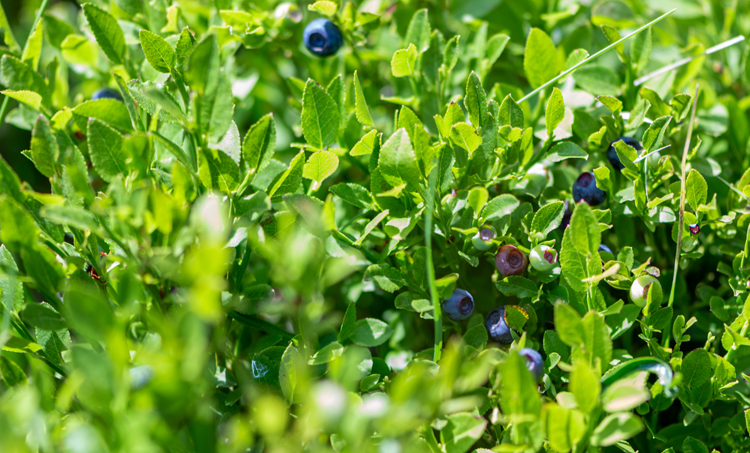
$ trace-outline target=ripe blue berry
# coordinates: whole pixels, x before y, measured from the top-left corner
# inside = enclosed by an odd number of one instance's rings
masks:
[[[562,231],[564,231],[569,225],[572,216],[572,212],[569,208],[568,206],[569,202],[566,200],[564,203],[564,208],[565,208],[563,217],[560,224],[558,228]]]
[[[479,229],[476,235],[472,239],[472,243],[477,250],[484,251],[491,249],[493,245],[492,241],[497,235],[496,231],[491,225],[486,225]]]
[[[580,175],[575,182],[572,190],[574,199],[576,203],[582,200],[591,206],[595,206],[601,204],[607,198],[607,193],[597,187],[595,177],[592,172],[585,172]]]
[[[528,263],[528,259],[525,253],[520,250],[515,246],[508,244],[506,244],[499,249],[495,259],[496,266],[501,275],[505,276],[520,275],[526,270]]]
[[[96,91],[92,96],[91,100],[109,99],[113,99],[121,101],[123,100],[121,94],[116,90],[109,88],[103,88]]]
[[[491,340],[502,344],[508,344],[512,343],[513,339],[510,328],[505,321],[505,307],[499,307],[492,310],[488,315],[485,324],[488,334]]]
[[[455,289],[450,298],[443,300],[442,305],[443,310],[447,317],[452,320],[457,322],[466,320],[472,315],[474,308],[474,303],[473,298],[469,292],[461,289]]]
[[[549,246],[543,245],[537,245],[531,252],[529,256],[530,262],[533,268],[537,270],[537,271],[546,272],[555,267],[558,257],[557,251]]]
[[[524,348],[519,351],[520,355],[526,359],[528,369],[534,377],[536,381],[539,381],[542,376],[543,370],[543,361],[542,357],[538,351],[528,348]]]
[[[601,243],[598,249],[599,252],[606,252],[613,255],[613,253],[609,247]]]
[[[311,22],[306,26],[303,36],[305,46],[314,54],[318,56],[325,57],[335,54],[343,43],[343,38],[340,30],[331,20],[320,18]]]
[[[642,150],[641,144],[636,140],[630,137],[620,137],[613,141],[610,145],[607,151],[607,157],[610,163],[614,169],[618,171],[622,170],[624,166],[621,162],[614,146],[616,142],[621,141],[630,146],[634,148],[638,151]]]

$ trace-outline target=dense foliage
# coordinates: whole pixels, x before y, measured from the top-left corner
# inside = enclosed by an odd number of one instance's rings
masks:
[[[750,451],[750,299],[750,233],[750,140],[748,46],[739,39],[718,50],[708,48],[750,32],[750,3],[739,0],[522,0],[380,0],[278,4],[276,0],[93,0],[89,3],[4,0],[0,12],[0,125],[0,346],[0,452],[381,452]],[[684,64],[652,74],[682,58]]]

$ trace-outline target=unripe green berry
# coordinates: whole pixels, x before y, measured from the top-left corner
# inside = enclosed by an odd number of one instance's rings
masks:
[[[640,307],[644,307],[648,300],[648,294],[652,285],[656,285],[661,288],[659,281],[654,277],[650,275],[645,275],[637,278],[632,284],[630,290],[630,295],[633,302]]]
[[[529,256],[532,267],[538,271],[546,272],[554,268],[558,259],[558,254],[556,250],[546,245],[539,245],[532,249]]]

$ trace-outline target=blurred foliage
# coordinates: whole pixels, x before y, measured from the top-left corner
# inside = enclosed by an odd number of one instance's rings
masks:
[[[0,159],[0,451],[358,452],[617,451],[748,451],[750,342],[748,290],[750,151],[748,44],[742,42],[705,55],[706,49],[750,32],[750,3],[737,0],[525,0],[384,0],[282,4],[274,0],[93,0],[89,3],[2,0]],[[495,251],[507,243],[525,253],[542,244],[559,251],[559,266],[509,276],[495,264]],[[304,24],[328,15],[342,30],[346,43],[335,56],[321,60],[304,49]],[[582,171],[592,171],[608,199],[600,206],[574,205],[571,186]],[[452,322],[439,308],[456,287],[472,294],[475,312],[466,322]],[[501,307],[514,339],[511,345],[492,344],[484,323],[492,308]],[[544,377],[536,383],[518,351],[526,346],[544,353]],[[613,147],[624,168],[618,172],[606,158],[611,142],[625,134],[641,141],[642,152],[619,142]],[[630,285],[645,274],[659,278],[644,298],[628,299]],[[118,91],[123,99],[90,100],[104,86]],[[686,57],[690,62],[643,82],[643,77]],[[670,15],[622,43],[612,44],[674,8]],[[486,226],[498,235],[489,241],[471,240]],[[613,48],[592,62],[584,59],[609,45]],[[690,120],[697,85],[696,119]],[[558,75],[585,60],[572,74]]]

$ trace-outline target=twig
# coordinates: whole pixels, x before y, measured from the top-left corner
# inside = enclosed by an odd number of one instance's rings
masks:
[[[675,255],[672,284],[670,292],[670,298],[668,303],[668,307],[672,307],[674,302],[677,276],[679,269],[679,265],[683,235],[686,194],[686,177],[687,157],[689,152],[695,118],[697,101],[699,94],[699,84],[696,84],[695,94],[693,100],[691,116],[681,162],[681,188],[679,210],[679,222],[677,236],[677,246]],[[670,322],[664,332],[663,343],[666,348],[669,345],[671,332],[671,324]]]
[[[526,101],[546,88],[550,86],[562,78],[570,74],[580,67],[592,61],[616,46],[627,40],[649,27],[655,24],[673,13],[676,9],[676,7],[656,19],[643,26],[626,36],[613,43],[596,53],[555,77],[522,98],[517,103],[519,104]]]
[[[745,36],[739,36],[707,49],[706,51],[699,55],[684,58],[639,78],[634,81],[634,85],[637,86],[641,85],[647,81],[652,79],[672,70],[687,64],[697,58],[711,54],[745,40]]]

